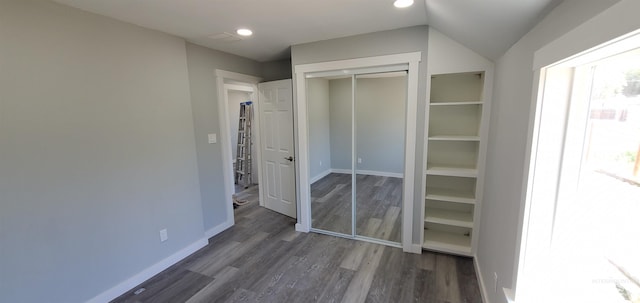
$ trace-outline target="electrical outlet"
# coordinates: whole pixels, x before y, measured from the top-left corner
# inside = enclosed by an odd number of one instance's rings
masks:
[[[362,158],[358,157],[357,161],[359,164],[362,163]]]
[[[165,229],[160,230],[160,241],[163,242],[168,240],[168,235],[166,227]]]
[[[497,293],[498,285],[498,276],[496,272],[494,272],[494,292]]]

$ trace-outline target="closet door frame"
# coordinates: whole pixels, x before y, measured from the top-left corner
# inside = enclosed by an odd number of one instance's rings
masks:
[[[296,171],[299,215],[295,230],[303,232],[311,232],[311,206],[310,195],[308,121],[306,86],[306,74],[342,70],[370,68],[382,68],[393,65],[408,64],[407,79],[407,96],[405,112],[405,153],[402,208],[402,235],[401,244],[403,251],[408,252],[420,253],[420,248],[416,249],[412,243],[413,233],[414,192],[415,174],[415,149],[416,143],[419,64],[421,60],[421,52],[408,53],[342,60],[296,65],[294,69],[294,87],[296,99],[294,105],[296,136]],[[367,238],[363,238],[356,235],[356,239],[384,244],[388,244],[388,241],[378,241]]]

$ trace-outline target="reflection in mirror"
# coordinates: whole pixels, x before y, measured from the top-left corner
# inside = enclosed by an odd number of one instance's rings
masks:
[[[352,236],[352,137],[352,77],[341,78],[308,78],[306,81],[308,110],[309,164],[310,169],[311,209],[312,228],[339,233]]]
[[[356,235],[394,242],[401,242],[402,202],[403,178],[404,173],[405,119],[407,84],[406,72],[391,72],[385,73],[358,75],[356,79],[355,97],[356,151]]]

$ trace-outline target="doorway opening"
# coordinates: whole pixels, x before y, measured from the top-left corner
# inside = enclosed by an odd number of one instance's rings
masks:
[[[234,178],[234,191],[232,197],[234,208],[237,208],[246,204],[259,202],[259,190],[260,176],[258,173],[258,164],[256,136],[259,130],[259,126],[255,119],[255,91],[253,86],[248,83],[241,84],[225,84],[224,87],[227,106],[227,112],[229,119],[229,134],[232,157],[232,163]]]
[[[223,162],[223,172],[225,187],[227,226],[231,226],[235,223],[234,216],[234,205],[250,203],[258,200],[258,205],[293,218],[296,217],[294,158],[292,86],[290,79],[266,82],[261,82],[262,78],[216,69],[216,83],[218,88],[218,115],[219,119]],[[250,135],[240,131],[246,131],[247,125],[239,120],[243,104],[251,106],[245,106],[245,119],[250,112],[252,118]],[[237,171],[242,171],[245,175],[241,178],[237,178]],[[247,151],[246,155],[238,155],[239,151]],[[234,159],[236,163],[238,169],[234,169]],[[251,166],[251,170],[245,169],[247,165]],[[244,160],[243,164],[237,163]],[[251,177],[246,177],[249,172]]]
[[[635,36],[585,55],[545,68],[541,72],[540,88],[541,96],[536,115],[531,175],[527,193],[528,220],[523,233],[524,256],[519,275],[518,302],[640,302],[640,229],[638,225],[640,212],[640,37]]]
[[[261,79],[257,77],[221,70],[216,70],[216,86],[218,90],[218,112],[220,135],[220,141],[222,152],[223,175],[225,187],[226,214],[228,226],[232,226],[235,222],[234,217],[234,201],[239,200],[240,204],[249,203],[256,200],[261,202],[260,161],[259,145],[259,123],[253,123],[253,146],[250,150],[255,161],[257,173],[253,174],[253,180],[247,184],[246,190],[242,185],[237,188],[235,180],[235,164],[237,160],[237,146],[240,102],[257,101],[257,86]],[[255,181],[258,186],[252,186]]]

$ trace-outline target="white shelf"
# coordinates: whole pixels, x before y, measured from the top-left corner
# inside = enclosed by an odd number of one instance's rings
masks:
[[[481,174],[478,169],[484,162],[485,142],[486,138],[487,108],[484,104],[490,102],[491,96],[487,92],[489,82],[484,81],[485,71],[469,71],[460,73],[432,74],[429,96],[429,106],[426,112],[428,119],[425,132],[426,164],[424,171],[425,178],[424,215],[422,223],[424,227],[423,248],[448,253],[470,256],[476,244],[470,235],[476,233],[477,223],[473,220],[479,216],[479,208],[477,204],[482,200],[475,195],[479,190]]]
[[[456,102],[445,102],[431,101],[430,104],[432,106],[442,106],[461,105],[481,105],[484,103],[480,101]]]
[[[427,187],[426,194],[426,199],[431,200],[445,201],[450,202],[470,204],[475,204],[476,200],[473,192],[458,191],[450,189],[441,188]]]
[[[455,211],[435,208],[431,208],[427,207],[425,213],[425,222],[457,226],[471,228],[473,228],[473,214],[469,212]]]
[[[470,136],[450,135],[440,135],[436,136],[432,136],[428,137],[428,140],[439,141],[480,141],[480,137],[478,136]]]
[[[475,168],[467,167],[458,166],[460,167],[452,166],[441,166],[437,164],[428,164],[427,167],[426,174],[431,175],[449,176],[462,177],[477,177],[479,171]]]
[[[467,255],[471,255],[471,237],[442,231],[432,230],[424,230],[424,237],[423,248],[427,249]]]

